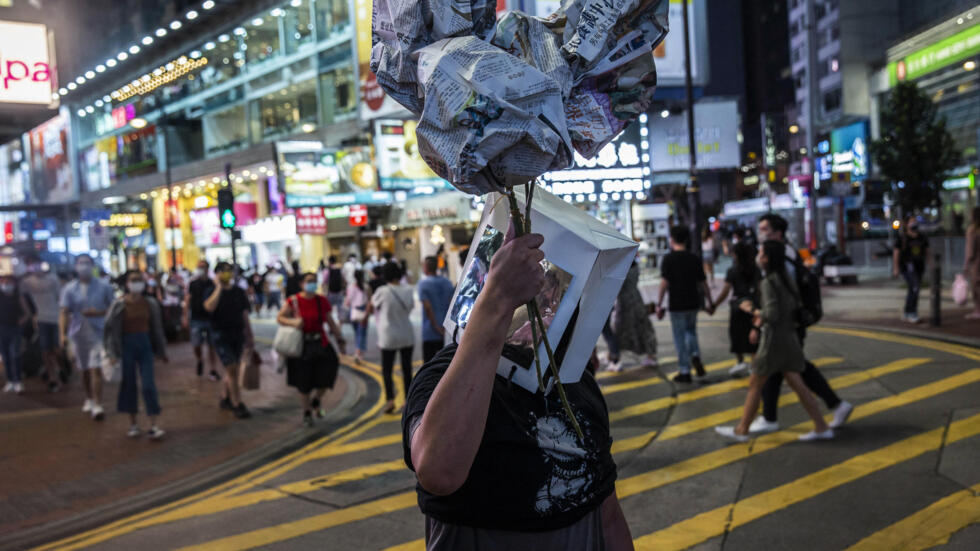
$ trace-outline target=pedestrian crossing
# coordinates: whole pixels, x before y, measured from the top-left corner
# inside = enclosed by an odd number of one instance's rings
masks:
[[[705,365],[715,383],[678,392],[655,370],[601,376],[600,382],[607,398],[615,440],[613,450],[621,471],[616,490],[630,523],[637,549],[687,549],[761,525],[769,517],[785,515],[802,504],[818,502],[838,490],[870,483],[875,477],[962,442],[980,441],[980,412],[946,422],[938,417],[905,426],[892,439],[878,439],[845,450],[831,443],[797,444],[796,437],[812,427],[808,420],[742,444],[729,444],[714,437],[711,427],[738,420],[747,381],[717,375],[734,364],[728,359]],[[180,533],[179,544],[160,548],[231,550],[301,547],[335,548],[329,542],[349,541],[376,523],[389,528],[372,533],[372,539],[388,543],[360,548],[397,550],[424,549],[413,476],[403,465],[399,416],[379,416],[384,397],[354,423],[270,464],[207,491],[37,549],[155,549],[149,535]],[[844,330],[830,335],[833,340],[901,345],[893,357],[879,356],[877,365],[856,365],[847,352],[813,359],[818,366],[838,368],[843,374],[827,378],[834,389],[859,396],[849,424],[857,427],[896,424],[924,405],[940,409],[960,403],[980,390],[980,355],[973,349],[929,341],[911,343],[880,332]],[[904,548],[924,549],[946,542],[955,532],[980,521],[980,473],[976,472],[975,486],[952,493],[920,509],[907,511],[847,542],[855,550]],[[693,488],[752,464],[783,464],[819,448],[821,464],[808,472],[790,472],[762,487],[718,501],[712,493],[701,502],[686,502],[683,511],[698,510],[683,518],[671,518],[649,505],[659,499],[666,503]],[[302,515],[283,521],[270,512],[301,497],[314,503]],[[325,492],[355,493],[363,490],[369,497],[342,508],[324,502]],[[780,400],[781,417],[804,419],[795,394],[786,392]],[[652,417],[673,412],[665,427],[645,426]],[[359,369],[378,381],[376,365],[366,364]],[[253,519],[245,524],[230,521],[243,518]]]

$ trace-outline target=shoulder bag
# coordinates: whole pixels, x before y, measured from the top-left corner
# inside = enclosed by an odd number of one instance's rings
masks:
[[[279,325],[274,338],[273,346],[277,353],[286,358],[298,358],[302,356],[303,352],[303,330],[291,326]],[[298,301],[294,301],[294,306],[297,316],[300,316]]]

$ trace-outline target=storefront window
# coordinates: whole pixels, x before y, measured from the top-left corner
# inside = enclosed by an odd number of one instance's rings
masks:
[[[283,13],[284,35],[287,53],[294,53],[305,45],[313,43],[313,23],[311,15],[311,0],[293,0],[279,11]]]
[[[321,95],[323,103],[324,116],[323,118],[326,123],[330,123],[337,119],[342,118],[346,115],[354,112],[356,108],[356,100],[354,83],[353,68],[349,66],[335,69],[324,73],[320,75]]]
[[[206,156],[213,156],[241,149],[248,145],[248,139],[245,105],[238,105],[225,110],[207,115],[203,119],[203,129]]]
[[[279,18],[268,15],[262,16],[257,16],[247,22],[244,27],[240,27],[235,31],[243,38],[245,51],[245,58],[249,64],[261,64],[280,55]]]
[[[252,103],[252,114],[253,136],[257,139],[263,141],[300,131],[304,124],[317,124],[317,105],[315,80],[311,79],[306,81],[283,88],[275,92],[271,93]]]
[[[241,69],[244,64],[244,54],[241,49],[239,38],[231,34],[222,34],[215,39],[204,44],[202,48],[202,54],[208,59],[208,63],[200,72],[203,88],[216,85],[240,74]]]
[[[117,152],[117,174],[122,177],[126,177],[150,173],[156,170],[157,164],[157,135],[155,126],[148,126],[140,130],[115,137]]]
[[[331,37],[331,36],[344,30],[350,25],[350,17],[348,4],[348,0],[316,0],[316,20],[318,40],[323,40]]]

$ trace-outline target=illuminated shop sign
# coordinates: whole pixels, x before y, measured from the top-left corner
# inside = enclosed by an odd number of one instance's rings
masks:
[[[642,147],[642,124],[635,123],[630,125],[615,139],[604,147],[593,158],[587,159],[576,153],[573,167],[565,170],[545,173],[540,181],[551,193],[562,196],[608,193],[642,192],[649,187],[647,179],[651,169],[647,166],[649,157]]]
[[[833,173],[849,173],[851,182],[861,181],[867,177],[870,169],[870,154],[868,150],[868,121],[862,121],[831,131],[831,146],[832,156],[831,169]]]
[[[147,213],[142,212],[136,213],[114,213],[110,215],[108,219],[99,220],[99,224],[106,227],[128,227],[149,228],[149,222]]]
[[[47,31],[45,25],[4,21],[0,21],[0,103],[22,103],[47,105],[52,103],[52,78],[50,66]]]
[[[922,48],[902,58],[890,62],[887,67],[890,87],[894,87],[899,81],[914,80],[924,75],[952,64],[972,57],[980,53],[980,23],[974,25],[938,42]]]

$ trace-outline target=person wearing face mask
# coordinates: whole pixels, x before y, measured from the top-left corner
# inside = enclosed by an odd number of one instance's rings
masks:
[[[104,340],[105,352],[111,362],[122,364],[122,380],[120,385],[117,406],[119,412],[129,414],[132,424],[126,436],[134,439],[142,434],[137,422],[138,396],[137,373],[142,391],[145,410],[150,419],[151,426],[147,433],[152,440],[159,440],[165,433],[159,428],[156,420],[161,412],[154,374],[154,356],[168,364],[160,304],[153,298],[145,295],[146,287],[145,279],[139,271],[129,269],[120,280],[126,294],[113,302],[106,317]]]
[[[59,340],[58,329],[60,309],[58,304],[61,284],[57,277],[53,273],[42,271],[40,258],[36,256],[29,256],[26,260],[28,268],[28,274],[20,281],[20,292],[30,296],[36,308],[36,323],[43,362],[46,369],[49,392],[56,392],[61,388],[58,379],[58,365],[57,361]]]
[[[209,266],[206,260],[200,260],[188,288],[188,292],[185,296],[183,312],[183,327],[189,330],[191,341],[196,359],[196,370],[199,377],[203,375],[204,362],[203,345],[207,344],[207,356],[209,371],[209,378],[213,381],[219,381],[220,377],[216,369],[217,359],[211,322],[211,314],[204,307],[204,302],[214,291],[215,285],[208,273]]]
[[[30,320],[30,309],[25,298],[18,290],[15,278],[9,274],[0,276],[0,353],[5,369],[6,383],[2,391],[20,394],[23,390],[20,352],[21,346],[21,327]]]
[[[110,286],[95,277],[95,269],[93,260],[89,255],[83,254],[76,257],[75,268],[78,278],[66,285],[62,291],[60,299],[61,312],[59,325],[61,338],[61,346],[65,347],[70,343],[77,366],[82,371],[86,397],[82,411],[90,414],[93,419],[100,421],[105,417],[102,405],[102,388],[103,384],[101,366],[104,353],[103,336],[106,315],[115,297]]]
[[[925,271],[929,255],[929,245],[927,237],[920,233],[918,221],[915,216],[909,216],[895,243],[893,254],[893,278],[901,275],[907,284],[907,294],[902,319],[907,322],[917,324],[921,322],[917,312],[919,295],[923,275]]]
[[[224,394],[219,403],[219,408],[231,410],[238,419],[245,419],[252,416],[240,398],[239,371],[244,351],[253,348],[254,341],[249,318],[251,306],[245,291],[234,282],[234,268],[229,262],[219,262],[215,268],[215,289],[204,302],[204,307],[211,315],[211,325],[214,332],[214,341],[217,354],[225,370],[224,381]]]
[[[319,418],[325,417],[325,411],[321,407],[321,400],[327,389],[333,388],[339,366],[339,358],[328,339],[324,330],[324,325],[329,327],[343,353],[345,344],[338,326],[331,315],[332,306],[325,297],[317,293],[318,284],[316,274],[310,272],[302,275],[302,292],[287,298],[278,315],[277,320],[280,325],[295,327],[302,330],[304,336],[303,351],[300,357],[287,359],[287,383],[297,389],[300,394],[303,410],[303,423],[307,426],[312,426],[314,414]]]

